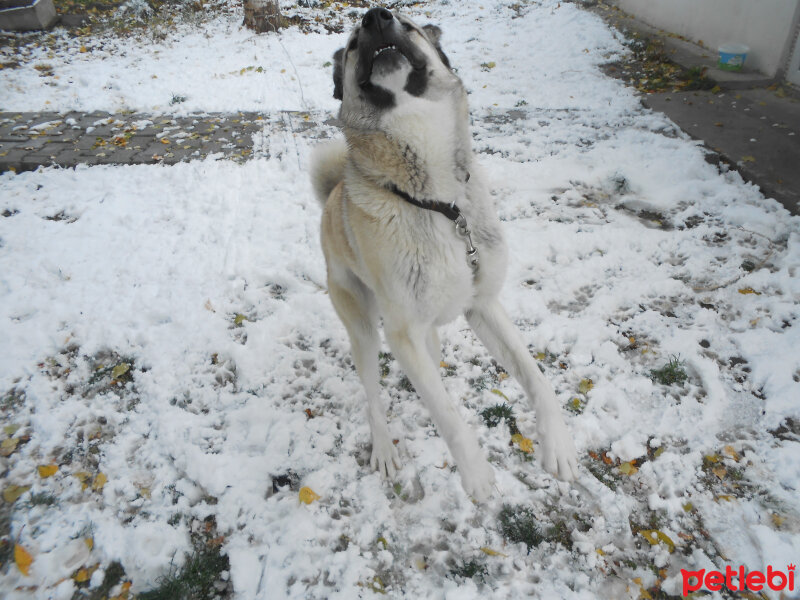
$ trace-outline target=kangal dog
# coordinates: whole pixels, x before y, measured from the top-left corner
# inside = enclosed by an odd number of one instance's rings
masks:
[[[507,265],[507,246],[482,173],[471,150],[467,95],[440,46],[441,29],[433,25],[419,26],[408,18],[381,8],[368,10],[344,47],[334,54],[334,97],[342,101],[339,116],[346,140],[320,145],[313,158],[312,184],[324,207],[321,231],[330,298],[350,337],[355,366],[365,389],[372,442],[371,466],[391,478],[399,467],[399,457],[390,435],[379,385],[379,320],[382,316],[387,343],[429,411],[458,468],[464,490],[479,502],[491,496],[495,477],[473,431],[465,424],[444,386],[439,373],[441,347],[436,328],[463,313],[480,340],[523,387],[536,414],[539,451],[544,468],[566,481],[577,476],[576,452],[551,385],[545,378],[498,300]]]

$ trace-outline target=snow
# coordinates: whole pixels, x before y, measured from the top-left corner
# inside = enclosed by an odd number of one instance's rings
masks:
[[[417,20],[442,24],[444,49],[470,91],[474,138],[513,252],[502,300],[567,407],[576,396],[586,401],[580,414],[565,413],[582,457],[582,479],[571,485],[555,481],[510,445],[505,427],[487,428],[478,413],[500,401],[493,387],[511,399],[521,432],[532,434],[536,417],[519,409],[520,388],[499,376],[463,319],[442,328],[443,361],[452,366],[444,381],[486,448],[496,472],[498,492],[487,505],[475,505],[465,496],[444,444],[392,360],[383,387],[404,464],[395,486],[369,470],[369,432],[345,334],[325,292],[325,270],[318,239],[320,211],[307,182],[308,152],[331,127],[286,134],[267,121],[251,161],[241,164],[213,158],[170,166],[103,166],[0,175],[0,257],[0,393],[4,394],[3,424],[21,427],[8,437],[31,437],[2,462],[3,483],[33,486],[13,507],[11,533],[36,559],[27,578],[10,565],[0,575],[5,598],[71,597],[75,566],[121,562],[134,591],[147,590],[189,551],[193,522],[213,515],[223,540],[236,599],[370,597],[379,580],[391,596],[466,598],[501,597],[582,598],[638,596],[638,583],[656,584],[650,564],[668,569],[664,589],[680,590],[680,569],[746,564],[749,569],[784,568],[800,549],[797,442],[770,433],[788,418],[799,419],[800,221],[738,176],[706,163],[703,150],[660,115],[642,109],[633,91],[602,74],[598,65],[625,52],[614,31],[574,4],[546,0],[513,8],[500,0],[477,4],[434,2],[408,9]],[[45,54],[1,75],[3,110],[263,111],[306,111],[319,124],[336,109],[327,62],[347,34],[302,33],[296,28],[260,37],[240,28],[238,15],[224,15],[145,44],[132,38],[63,41],[49,63],[60,78],[45,87],[33,67]],[[549,540],[533,550],[503,540],[496,520],[502,504],[531,506],[546,529],[561,519],[572,529],[573,550]],[[601,483],[588,469],[602,464],[589,451],[625,461],[643,459],[637,473]],[[649,375],[673,356],[684,361],[689,380],[682,386],[660,386]],[[679,550],[645,544],[630,523],[646,525],[653,514]],[[99,367],[130,363],[133,378],[120,386],[90,384]],[[288,486],[274,491],[272,479],[290,472],[322,497],[306,506]],[[449,570],[473,558],[487,565],[486,582],[452,578]],[[725,482],[708,470],[708,455],[730,470],[741,469],[741,484]],[[107,475],[102,489],[84,488],[75,472]],[[59,502],[47,507],[29,502],[33,493],[51,493]],[[53,462],[61,466],[56,476],[40,479],[35,467]],[[582,396],[578,384],[588,378],[594,387]],[[174,93],[188,99],[170,107]]]

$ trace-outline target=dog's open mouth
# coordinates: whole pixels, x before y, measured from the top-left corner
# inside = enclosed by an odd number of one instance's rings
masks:
[[[389,51],[393,51],[397,52],[398,50],[396,44],[383,44],[376,49],[373,54],[373,61],[380,55],[384,53]]]
[[[394,41],[381,41],[372,49],[362,53],[360,57],[359,72],[359,84],[363,87],[370,85],[370,80],[373,74],[380,75],[387,75],[402,67],[404,63],[413,65],[415,63],[407,56],[402,44]]]

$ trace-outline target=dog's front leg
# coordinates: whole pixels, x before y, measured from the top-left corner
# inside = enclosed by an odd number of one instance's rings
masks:
[[[366,394],[368,420],[370,427],[372,442],[370,465],[385,477],[394,478],[396,471],[400,464],[400,460],[386,421],[386,409],[380,396],[378,355],[380,346],[380,340],[377,327],[378,320],[373,293],[353,277],[346,287],[339,284],[334,278],[329,276],[328,286],[331,299],[336,310],[347,330],[350,339],[354,362]]]
[[[485,501],[491,494],[494,483],[494,473],[487,461],[479,445],[476,434],[465,423],[448,395],[438,372],[438,365],[431,360],[431,346],[435,340],[431,337],[429,328],[409,326],[405,323],[386,323],[385,330],[389,346],[426,406],[439,433],[446,443],[461,475],[462,485],[466,492],[478,501]]]
[[[542,456],[542,462],[545,469],[563,480],[572,480],[578,476],[576,451],[570,434],[564,421],[551,384],[543,375],[522,341],[516,328],[497,299],[493,298],[483,303],[478,303],[464,314],[477,335],[488,349],[511,373],[523,387],[532,404],[537,416],[537,428]]]

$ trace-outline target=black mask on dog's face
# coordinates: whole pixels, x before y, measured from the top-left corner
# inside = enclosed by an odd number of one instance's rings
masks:
[[[354,68],[359,97],[376,108],[388,108],[394,105],[394,93],[372,82],[373,75],[386,76],[407,65],[410,69],[404,88],[406,92],[414,96],[421,96],[428,87],[428,57],[419,45],[428,43],[434,48],[443,65],[449,69],[449,61],[439,45],[441,30],[432,24],[421,28],[405,17],[393,14],[384,8],[373,8],[365,13],[360,26],[351,34],[347,47],[339,50],[334,54],[334,97],[342,101],[344,94],[345,61],[356,61],[348,68]]]

